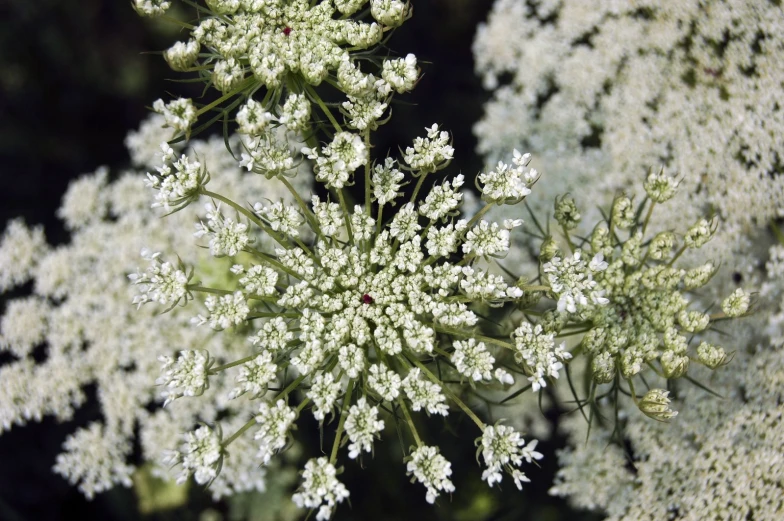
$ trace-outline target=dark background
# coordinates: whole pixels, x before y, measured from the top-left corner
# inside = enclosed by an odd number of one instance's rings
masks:
[[[3,0],[0,9],[0,223],[21,215],[30,224],[43,224],[50,243],[58,244],[69,238],[54,214],[70,180],[108,164],[116,174],[129,163],[123,137],[143,120],[152,101],[166,94],[190,95],[183,85],[166,81],[175,77],[159,55],[144,52],[164,50],[178,38],[178,29],[172,25],[137,17],[127,1],[83,0],[74,3],[51,0]],[[413,105],[396,105],[392,121],[374,138],[379,148],[404,146],[435,121],[453,134],[456,157],[449,172],[473,176],[483,165],[473,152],[476,143],[470,127],[481,115],[481,105],[486,96],[473,72],[471,46],[476,24],[486,18],[491,2],[480,0],[429,0],[415,2],[414,17],[395,33],[390,44],[396,51],[416,53],[424,74],[415,92],[401,98]],[[552,445],[548,447],[545,468],[529,472],[532,482],[521,495],[507,477],[502,491],[490,491],[480,482],[481,468],[476,465],[472,443],[475,433],[471,425],[459,425],[454,432],[446,432],[441,422],[430,422],[431,435],[443,440],[444,453],[453,463],[457,492],[452,499],[442,497],[437,508],[426,505],[422,485],[409,485],[398,457],[381,449],[363,471],[351,465],[343,478],[352,493],[352,509],[341,505],[334,519],[448,519],[472,521],[482,519],[504,521],[578,519],[563,503],[546,495],[555,471]],[[50,469],[67,433],[99,415],[93,400],[70,422],[60,426],[50,419],[0,435],[0,521],[140,519],[132,491],[117,488],[89,502]],[[190,507],[153,516],[148,519],[194,520],[211,502],[196,489]],[[488,518],[487,503],[496,504]]]

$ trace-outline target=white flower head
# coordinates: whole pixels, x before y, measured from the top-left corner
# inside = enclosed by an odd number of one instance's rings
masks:
[[[298,491],[292,496],[292,500],[299,508],[319,509],[316,517],[316,521],[327,521],[331,516],[336,505],[349,497],[349,492],[344,485],[337,480],[337,472],[334,466],[328,462],[326,457],[308,460],[302,474],[303,482]]]
[[[384,421],[378,418],[378,408],[374,406],[369,406],[365,397],[361,397],[356,404],[351,406],[348,415],[346,419],[345,428],[351,442],[348,447],[349,451],[349,458],[354,459],[363,451],[370,452],[373,445],[373,441],[376,436],[384,427]]]
[[[483,473],[482,478],[491,486],[502,481],[502,469],[512,475],[518,489],[522,489],[522,482],[531,481],[519,469],[523,461],[530,463],[543,458],[542,454],[535,451],[538,441],[533,440],[526,444],[520,433],[511,427],[502,425],[486,426],[483,434],[477,441],[477,445],[481,444],[481,452],[487,469]]]
[[[165,406],[173,400],[183,396],[200,396],[209,386],[209,369],[213,362],[207,351],[183,350],[178,355],[176,359],[170,356],[161,356],[158,360],[162,363],[161,370],[161,375],[156,381],[157,385],[167,386]]]
[[[179,98],[166,103],[161,99],[156,100],[153,104],[154,111],[163,115],[167,126],[172,128],[178,133],[184,133],[186,136],[190,134],[191,127],[197,118],[197,111],[191,99]]]
[[[439,453],[439,448],[431,446],[421,446],[411,453],[407,466],[407,474],[413,474],[415,479],[427,488],[426,499],[428,503],[433,504],[441,492],[451,493],[455,491],[455,487],[449,478],[452,474],[451,463]]]

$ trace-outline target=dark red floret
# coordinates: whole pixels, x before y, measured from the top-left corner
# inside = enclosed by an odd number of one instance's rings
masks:
[[[362,299],[363,303],[368,305],[373,303],[375,301],[374,300],[371,296],[367,294],[363,294]]]
[[[283,30],[284,35],[288,37],[291,32],[293,30],[289,27],[285,27]]]

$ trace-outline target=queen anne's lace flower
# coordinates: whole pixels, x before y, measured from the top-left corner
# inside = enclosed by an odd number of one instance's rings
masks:
[[[441,491],[451,494],[456,489],[449,478],[452,474],[451,463],[444,458],[439,452],[438,447],[426,446],[422,446],[411,453],[410,458],[407,464],[407,473],[413,474],[414,478],[425,486],[427,490],[426,497],[427,502],[432,504],[439,495]]]
[[[481,478],[487,481],[489,486],[502,481],[502,470],[508,472],[512,477],[518,489],[522,489],[522,483],[530,481],[519,468],[523,461],[530,463],[543,457],[541,453],[534,451],[539,441],[533,440],[526,445],[520,434],[511,427],[502,425],[488,426],[484,429],[482,437],[477,440],[477,444],[481,443],[482,456],[487,467]]]
[[[336,505],[349,497],[349,493],[345,486],[337,480],[335,467],[327,461],[326,457],[308,460],[303,473],[303,482],[298,492],[293,495],[292,499],[297,506],[312,509],[319,508],[316,517],[316,521],[327,521],[331,516]]]
[[[208,374],[211,363],[208,353],[194,350],[184,350],[179,353],[176,359],[170,356],[161,356],[158,360],[162,363],[161,370],[161,375],[156,382],[157,385],[163,385],[167,387],[165,405],[182,396],[197,396],[202,394],[209,386]]]
[[[191,127],[196,120],[197,116],[196,110],[191,99],[180,98],[165,104],[162,99],[156,100],[153,104],[153,109],[164,116],[167,126],[171,127],[178,133],[189,134]]]
[[[273,406],[266,402],[262,402],[259,407],[259,413],[255,418],[256,423],[259,425],[259,429],[256,433],[254,439],[258,441],[259,445],[259,450],[257,457],[261,460],[263,464],[268,464],[272,456],[286,446],[288,433],[296,417],[296,412],[292,409],[286,406],[285,401],[281,399]]]
[[[353,459],[357,457],[362,451],[371,452],[374,437],[384,428],[384,421],[378,419],[378,407],[368,405],[366,398],[362,396],[350,409],[346,421],[345,428],[351,442],[349,446],[349,457]]]
[[[167,462],[171,465],[180,464],[181,471],[177,479],[177,483],[183,483],[192,475],[197,483],[203,485],[207,484],[217,476],[219,461],[223,455],[220,433],[204,425],[187,434],[179,450],[171,452],[166,458]]]

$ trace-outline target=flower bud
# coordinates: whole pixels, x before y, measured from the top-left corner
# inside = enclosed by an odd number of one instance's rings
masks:
[[[602,253],[605,257],[609,257],[612,253],[613,249],[612,242],[609,232],[609,230],[604,222],[600,222],[594,229],[590,238],[591,248],[594,254]]]
[[[675,245],[675,235],[670,232],[662,232],[653,237],[649,245],[648,251],[648,255],[651,259],[658,260],[662,260],[670,255]]]
[[[669,407],[670,399],[668,398],[669,392],[661,389],[652,389],[645,394],[639,401],[637,405],[642,412],[649,417],[658,421],[666,421],[676,416],[678,413]]]
[[[638,266],[642,258],[641,250],[642,234],[638,231],[623,244],[621,255],[621,258],[624,264],[631,267]]]
[[[240,0],[206,0],[206,2],[211,11],[212,11],[216,14],[233,14],[239,9],[240,5]]]
[[[708,282],[716,272],[716,268],[712,262],[708,262],[703,265],[687,271],[684,277],[684,284],[686,288],[690,290],[699,288],[708,283]]]
[[[663,336],[666,349],[678,355],[682,355],[686,352],[688,344],[686,337],[680,335],[675,327],[669,327],[665,332]]]
[[[180,41],[176,42],[173,46],[164,52],[164,58],[171,68],[176,71],[184,71],[188,69],[193,65],[197,58],[200,50],[200,44],[195,40],[191,39],[186,43]]]
[[[607,336],[605,327],[595,327],[584,334],[582,341],[583,350],[590,354],[594,354],[600,351],[604,345]]]
[[[555,211],[554,216],[556,220],[561,226],[567,230],[571,230],[576,228],[581,219],[581,216],[574,200],[570,195],[564,195],[555,199]]]
[[[711,369],[715,369],[727,363],[727,356],[723,348],[709,344],[706,342],[702,342],[697,349],[698,361]]]
[[[677,317],[679,323],[687,332],[700,332],[707,328],[710,322],[710,318],[707,314],[697,311],[693,311],[681,310]]]
[[[555,310],[551,310],[544,313],[540,320],[539,324],[541,325],[546,333],[552,333],[559,334],[561,331],[568,321],[568,314],[559,312]]]
[[[615,361],[613,357],[607,352],[602,352],[593,359],[592,364],[593,378],[597,384],[600,384],[612,382],[615,377],[616,372]]]
[[[654,201],[658,203],[663,203],[670,199],[675,195],[677,187],[677,182],[673,178],[666,175],[661,171],[658,173],[651,173],[644,183],[644,188],[649,197]]]
[[[552,236],[548,236],[544,241],[541,246],[539,256],[539,260],[544,263],[549,261],[560,254],[558,246],[556,242]]]
[[[133,7],[140,16],[153,17],[162,16],[170,7],[172,3],[168,0],[133,0]]]
[[[687,232],[684,238],[684,241],[687,246],[691,248],[699,248],[709,241],[711,239],[717,228],[719,222],[715,218],[709,221],[703,218],[693,225]]]
[[[371,0],[371,14],[375,20],[384,25],[390,27],[399,27],[406,19],[409,12],[409,3],[398,0]]]
[[[722,309],[728,317],[738,317],[744,315],[748,311],[750,304],[750,295],[742,289],[738,288],[728,297],[722,302]]]
[[[621,229],[629,229],[635,222],[635,213],[631,198],[624,196],[620,196],[614,200],[612,208],[612,221],[613,225]]]
[[[689,357],[676,354],[672,351],[667,351],[661,355],[660,360],[665,377],[669,379],[679,378],[687,372],[689,365]]]

